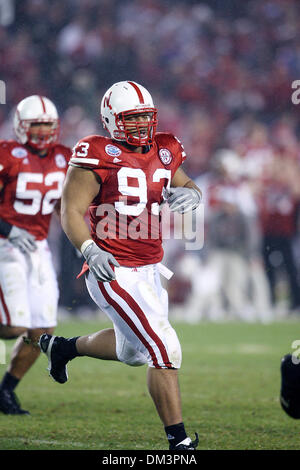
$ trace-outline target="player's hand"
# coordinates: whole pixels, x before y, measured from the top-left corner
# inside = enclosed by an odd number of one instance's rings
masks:
[[[182,214],[194,209],[197,208],[201,201],[201,193],[197,190],[193,188],[181,187],[176,187],[174,188],[170,188],[169,193],[167,200],[170,210],[174,212],[176,211]]]
[[[100,248],[93,242],[85,248],[82,254],[85,258],[90,270],[97,280],[103,282],[109,282],[115,279],[116,277],[114,272],[110,265],[111,264],[117,267],[120,266],[116,259],[115,259],[113,255],[105,251]]]
[[[36,250],[37,246],[35,242],[35,237],[27,231],[24,229],[18,228],[20,227],[13,226],[8,236],[9,241],[22,252],[22,253],[27,254]]]

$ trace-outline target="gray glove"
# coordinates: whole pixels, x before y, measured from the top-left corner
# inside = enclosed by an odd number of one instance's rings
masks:
[[[113,255],[105,251],[100,248],[93,242],[85,248],[82,254],[86,260],[90,270],[97,280],[103,282],[109,282],[115,279],[116,277],[114,272],[110,266],[109,262],[110,263],[118,268],[120,266],[116,259],[115,259]]]
[[[35,242],[35,237],[27,231],[16,226],[13,226],[8,235],[8,240],[24,254],[28,254],[36,250],[37,246]]]
[[[201,201],[201,195],[199,191],[193,188],[181,187],[177,187],[169,189],[169,195],[167,199],[169,206],[170,210],[174,212],[176,211],[182,214],[194,209],[197,208]]]

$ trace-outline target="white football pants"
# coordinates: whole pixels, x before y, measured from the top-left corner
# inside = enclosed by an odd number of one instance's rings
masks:
[[[175,331],[170,324],[168,318],[168,296],[166,290],[162,287],[157,265],[148,265],[136,268],[128,267],[115,267],[116,280],[109,282],[98,282],[90,272],[86,276],[86,282],[88,290],[92,298],[99,307],[113,322],[116,338],[116,352],[119,360],[129,365],[136,366],[148,363],[149,367],[160,368],[179,368],[181,364],[181,347]]]
[[[0,325],[17,326],[29,328],[43,328],[56,326],[57,322],[57,307],[59,294],[56,277],[47,240],[36,241],[37,250],[25,256],[19,249],[15,247],[6,239],[0,238]]]

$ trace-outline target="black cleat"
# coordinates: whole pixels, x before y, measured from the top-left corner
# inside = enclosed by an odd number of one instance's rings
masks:
[[[49,375],[57,382],[63,384],[68,380],[68,374],[66,365],[69,360],[64,353],[64,344],[67,340],[65,338],[57,336],[52,336],[48,334],[43,334],[40,338],[38,343],[41,350],[43,352],[47,355],[48,359],[48,365]]]
[[[28,411],[21,409],[19,400],[18,399],[15,393],[11,391],[6,389],[2,389],[1,391],[0,389],[0,411],[5,414],[10,415],[31,415]]]
[[[195,450],[198,445],[199,441],[198,435],[199,434],[195,433],[196,439],[193,441],[188,437],[181,442],[175,446],[170,444],[169,450]]]
[[[281,406],[284,411],[291,417],[295,419],[300,419],[300,364],[297,364],[297,358],[291,354],[287,354],[282,358],[281,365],[281,379],[280,402]]]

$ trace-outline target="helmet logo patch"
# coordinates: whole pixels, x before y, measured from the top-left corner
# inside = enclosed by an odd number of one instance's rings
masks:
[[[28,154],[27,150],[22,147],[15,147],[11,152],[12,156],[16,157],[17,158],[23,158],[27,156]]]
[[[105,146],[105,152],[110,156],[116,157],[120,155],[121,155],[122,151],[117,147],[113,145],[109,144]]]
[[[106,106],[110,109],[112,110],[112,106],[110,104],[110,99],[112,94],[112,90],[109,95],[110,96],[106,96],[104,100],[104,107]]]
[[[171,162],[173,157],[172,156],[171,152],[167,149],[160,149],[159,151],[159,155],[161,162],[165,165],[169,165]]]

